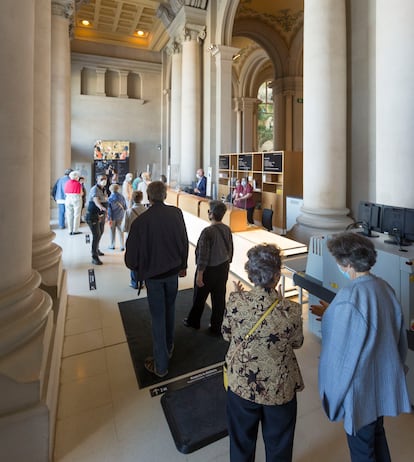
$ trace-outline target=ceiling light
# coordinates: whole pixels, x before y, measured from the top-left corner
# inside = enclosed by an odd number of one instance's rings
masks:
[[[86,26],[90,25],[90,22],[87,20],[83,20],[81,21],[82,25]]]
[[[141,30],[137,30],[137,32],[136,32],[138,36],[143,37],[145,34],[145,32]]]

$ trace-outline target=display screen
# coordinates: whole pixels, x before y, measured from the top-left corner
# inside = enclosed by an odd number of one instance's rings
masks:
[[[404,208],[389,206],[383,206],[382,212],[381,227],[381,232],[391,234],[402,235],[404,230],[404,214],[405,210]]]
[[[266,153],[265,152],[263,160],[264,159],[263,171],[268,172],[282,172],[282,153]]]
[[[219,168],[222,169],[229,169],[229,156],[225,156],[221,155],[219,157]]]
[[[252,170],[252,156],[253,155],[249,154],[238,155],[238,169],[241,170]]]

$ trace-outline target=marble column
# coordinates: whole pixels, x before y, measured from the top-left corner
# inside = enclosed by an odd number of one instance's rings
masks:
[[[221,45],[216,45],[210,51],[215,58],[216,68],[216,136],[217,140],[216,147],[216,157],[223,153],[227,153],[231,152],[232,138],[232,132],[231,128],[232,118],[232,73],[233,57],[240,49]]]
[[[256,98],[242,97],[242,152],[251,152],[257,150],[257,142],[256,138],[257,126],[257,107],[260,101]]]
[[[308,242],[310,235],[343,230],[353,221],[348,216],[349,211],[346,207],[346,46],[346,0],[314,0],[304,2],[304,87],[304,185],[303,189],[304,203],[301,215],[297,218],[297,223],[291,235],[302,242]]]
[[[42,283],[52,296],[57,296],[58,290],[58,284],[61,274],[61,248],[52,242],[56,234],[50,230],[50,183],[46,181],[37,181],[40,171],[43,179],[49,179],[51,175],[51,135],[50,131],[51,113],[50,93],[51,89],[51,0],[37,0],[35,9],[39,12],[36,16],[34,63],[34,115],[34,137],[33,141],[34,153],[35,176],[33,195],[33,230],[32,263],[33,268],[39,272],[42,278]]]
[[[381,0],[377,0],[376,5],[376,181],[376,202],[390,205],[414,208],[414,183],[412,177],[414,169],[413,143],[414,123],[414,93],[413,89],[414,75],[414,30],[413,26],[414,8],[414,2],[410,0],[401,0],[396,4]]]
[[[182,60],[181,47],[177,42],[173,41],[168,48],[167,52],[171,55],[171,139],[171,153],[170,157],[171,179],[171,185],[174,186],[181,183],[181,172],[180,168],[181,158],[181,110],[182,88],[182,73],[181,62]]]
[[[203,37],[205,28],[187,24],[183,31],[182,48],[181,113],[181,184],[190,184],[194,179],[196,170],[201,166],[201,92],[200,41]]]
[[[52,182],[63,175],[64,171],[71,165],[71,79],[70,46],[69,31],[70,19],[73,13],[73,0],[52,0],[51,55],[51,167],[51,176]]]
[[[236,152],[239,153],[241,152],[242,140],[242,103],[241,98],[235,98],[234,101],[234,110],[236,113]]]
[[[106,96],[105,85],[106,68],[97,68],[95,69],[96,75],[96,84],[95,95],[98,96]]]
[[[40,17],[39,7],[43,2],[3,0],[0,5],[0,15],[5,18],[0,33],[0,60],[5,64],[1,70],[0,98],[2,102],[0,133],[2,141],[11,155],[7,155],[7,173],[0,184],[0,208],[2,215],[2,226],[0,230],[0,390],[0,460],[48,460],[49,446],[49,419],[47,407],[43,401],[47,384],[47,366],[53,321],[52,312],[52,301],[49,295],[40,289],[41,277],[32,267],[32,256],[34,169],[34,80],[35,58],[34,47],[38,45],[39,38],[34,29],[45,27],[46,17]],[[39,171],[36,177],[39,182]]]

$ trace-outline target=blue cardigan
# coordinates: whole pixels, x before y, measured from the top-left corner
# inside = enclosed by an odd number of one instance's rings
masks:
[[[393,290],[388,283],[372,274],[356,278],[346,287],[340,290],[324,314],[322,321],[322,347],[319,368],[319,391],[323,407],[330,420],[337,421],[344,420],[344,430],[351,435],[381,416],[395,416],[404,412],[411,413],[411,407],[405,379],[404,364],[407,353],[407,338],[403,320],[402,310]]]

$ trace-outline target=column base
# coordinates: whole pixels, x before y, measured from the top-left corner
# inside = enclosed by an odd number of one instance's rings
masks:
[[[64,271],[62,275],[60,298],[53,300],[53,309],[45,326],[32,341],[9,355],[5,355],[1,360],[2,366],[0,374],[0,396],[7,397],[7,401],[2,404],[3,411],[0,415],[0,460],[14,461],[32,461],[47,462],[53,459],[53,449],[59,387],[59,377],[63,345],[67,300],[66,275]],[[31,363],[26,374],[23,364]]]
[[[349,209],[344,209],[340,210],[336,209],[306,209],[304,206],[301,210],[302,214],[297,219],[297,223],[288,233],[287,237],[302,243],[308,245],[311,237],[317,235],[336,233],[345,231],[349,225],[353,223],[353,220],[347,216]]]

